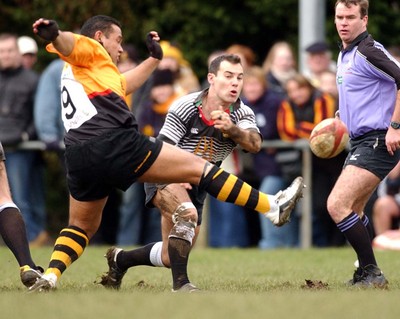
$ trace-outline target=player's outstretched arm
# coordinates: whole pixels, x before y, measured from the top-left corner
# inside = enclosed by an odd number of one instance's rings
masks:
[[[142,62],[138,66],[133,69],[131,69],[124,73],[126,79],[127,85],[126,93],[130,94],[137,90],[149,77],[151,74],[157,67],[159,63],[163,56],[163,52],[161,47],[159,43],[160,38],[157,32],[152,31],[147,34],[146,40],[146,44],[149,51],[150,57]]]
[[[33,32],[43,39],[52,42],[54,46],[61,54],[65,56],[69,56],[73,50],[75,39],[73,33],[59,30],[58,25],[56,21],[42,18],[40,18],[34,22],[32,26]]]

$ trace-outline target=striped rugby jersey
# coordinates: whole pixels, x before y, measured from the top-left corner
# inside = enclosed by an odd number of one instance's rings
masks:
[[[93,39],[74,33],[75,43],[72,53],[68,56],[62,56],[51,43],[46,47],[49,52],[56,53],[66,62],[61,78],[61,96],[62,118],[66,132],[65,139],[65,144],[70,145],[102,134],[107,131],[124,127],[137,127],[137,121],[129,109],[125,100],[126,79],[119,71],[102,45]]]
[[[202,97],[208,95],[208,89],[201,92],[197,92],[186,95],[176,100],[171,106],[169,110],[164,124],[159,134],[160,139],[167,141],[212,163],[219,164],[229,155],[236,146],[235,142],[219,130],[214,128],[213,121],[209,121],[203,117],[201,106]],[[241,129],[251,129],[260,132],[256,124],[254,112],[249,107],[239,100],[232,104],[227,112],[230,116],[231,121]]]

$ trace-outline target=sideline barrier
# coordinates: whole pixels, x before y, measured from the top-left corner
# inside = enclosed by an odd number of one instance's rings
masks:
[[[311,151],[309,147],[308,140],[304,139],[302,139],[292,142],[288,142],[280,140],[274,140],[264,141],[262,145],[263,148],[269,147],[270,148],[292,148],[301,150],[303,159],[302,168],[302,175],[304,179],[304,182],[307,187],[304,190],[304,196],[299,203],[301,212],[300,227],[300,247],[305,249],[312,247],[312,195],[311,162],[312,158]],[[28,141],[20,143],[15,149],[34,150],[39,150],[43,151],[46,150],[46,145],[40,141]],[[4,146],[5,150],[10,148]]]

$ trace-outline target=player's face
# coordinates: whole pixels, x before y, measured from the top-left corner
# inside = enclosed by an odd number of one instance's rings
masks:
[[[120,28],[118,26],[114,25],[112,26],[113,30],[108,35],[108,37],[103,34],[102,38],[101,36],[101,41],[104,47],[109,54],[114,64],[118,65],[117,64],[119,60],[120,56],[123,51],[123,49],[121,45],[123,40],[122,36],[122,32]]]
[[[335,15],[335,22],[336,28],[341,39],[344,47],[345,48],[359,35],[366,30],[368,19],[368,15],[361,18],[360,7],[357,5],[351,5],[348,8],[344,3],[340,3],[336,6]]]
[[[222,61],[219,69],[216,76],[212,74],[209,80],[211,85],[213,85],[217,94],[222,101],[228,103],[234,103],[238,99],[243,87],[243,68],[241,64],[233,64],[227,61]]]

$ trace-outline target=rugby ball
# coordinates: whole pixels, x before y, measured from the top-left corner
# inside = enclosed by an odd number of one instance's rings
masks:
[[[314,127],[309,138],[309,143],[311,150],[317,157],[326,159],[331,158],[336,156],[344,150],[347,145],[349,140],[349,136],[348,131],[346,126],[340,119],[336,118],[329,118],[323,120]]]

